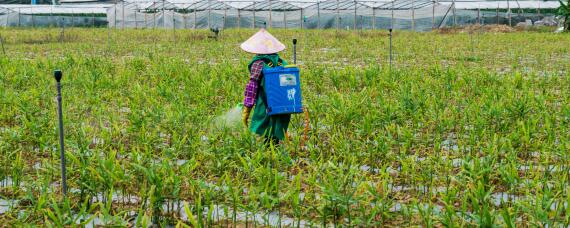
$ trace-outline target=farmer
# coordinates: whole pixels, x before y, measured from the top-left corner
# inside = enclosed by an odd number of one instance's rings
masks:
[[[281,59],[277,53],[285,49],[285,45],[279,41],[263,28],[246,41],[241,44],[241,48],[245,51],[255,55],[248,65],[250,76],[244,94],[244,107],[242,115],[242,119],[244,124],[249,127],[251,131],[265,138],[265,143],[272,143],[277,144],[282,140],[284,140],[291,117],[290,114],[273,115],[269,116],[266,112],[267,102],[266,92],[264,86],[264,79],[262,71],[263,67],[271,67],[287,65],[287,62]],[[248,123],[250,114],[253,108],[253,114],[251,120],[251,124]]]

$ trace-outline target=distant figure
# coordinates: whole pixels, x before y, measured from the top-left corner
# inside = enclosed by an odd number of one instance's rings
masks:
[[[262,69],[265,67],[272,67],[286,65],[288,63],[281,59],[277,53],[285,49],[285,45],[279,41],[264,29],[261,30],[240,45],[244,51],[254,54],[256,54],[248,65],[250,76],[244,94],[244,107],[242,117],[244,125],[249,126],[251,131],[265,138],[265,142],[277,144],[282,140],[284,140],[291,117],[290,114],[273,115],[269,116],[266,111],[267,103],[266,91],[264,87],[264,79]],[[248,124],[250,113],[254,106],[255,106],[251,120],[251,124]]]

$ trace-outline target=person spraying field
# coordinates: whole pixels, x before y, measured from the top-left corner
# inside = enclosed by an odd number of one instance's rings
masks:
[[[242,49],[247,52],[255,55],[248,65],[249,74],[249,81],[246,86],[243,105],[242,118],[244,125],[249,127],[251,131],[263,137],[266,143],[272,143],[276,144],[285,139],[291,118],[291,114],[303,112],[299,76],[299,69],[293,65],[289,65],[277,54],[285,49],[285,45],[278,40],[264,29],[262,29],[240,45]],[[251,124],[249,120],[252,109]]]

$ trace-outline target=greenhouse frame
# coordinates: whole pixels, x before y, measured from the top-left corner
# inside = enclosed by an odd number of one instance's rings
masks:
[[[289,1],[271,0],[249,1],[231,0],[127,0],[109,4],[82,4],[71,1],[57,5],[0,5],[0,26],[9,27],[84,27],[139,28],[194,29],[219,28],[290,28],[313,29],[345,29],[350,30],[373,29],[385,29],[427,31],[437,28],[475,24],[505,24],[513,26],[522,23],[526,25],[557,25],[554,15],[555,9],[559,7],[559,1],[511,1],[397,0],[392,1],[354,0],[293,0]]]

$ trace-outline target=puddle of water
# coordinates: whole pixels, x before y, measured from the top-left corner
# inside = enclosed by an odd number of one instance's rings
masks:
[[[121,194],[117,192],[116,192],[112,194],[111,198],[112,202],[117,203],[123,203],[123,202],[127,204],[137,204],[141,201],[139,197],[137,196],[124,196]],[[104,202],[104,194],[102,193],[98,193],[97,195],[92,197],[92,201],[97,202]]]
[[[530,170],[543,172],[546,171],[555,172],[559,172],[563,171],[562,168],[563,167],[552,165],[545,166],[543,165],[522,165],[518,167],[519,172],[520,171],[530,171]]]
[[[10,211],[12,209],[18,204],[18,201],[14,200],[10,200],[0,199],[0,215]]]
[[[492,201],[495,206],[499,206],[504,203],[509,202],[509,200],[513,202],[521,199],[521,196],[518,196],[511,194],[503,192],[496,192],[491,195]]]
[[[14,184],[14,182],[12,178],[11,177],[7,177],[1,181],[0,182],[0,186],[3,187],[12,187]],[[19,184],[20,188],[24,184],[21,180]]]
[[[240,222],[245,222],[246,218],[251,223],[255,222],[260,225],[268,225],[272,227],[279,227],[283,226],[290,227],[295,227],[298,221],[300,224],[301,227],[306,227],[310,224],[307,220],[302,220],[299,222],[298,219],[291,218],[285,215],[279,216],[279,213],[274,211],[266,214],[263,212],[259,212],[254,214],[251,212],[248,213],[240,211],[236,211],[236,220]],[[212,212],[212,218],[216,218],[233,219],[234,210],[227,206],[227,215],[224,210],[224,206],[218,205],[213,205]],[[184,210],[180,210],[180,216],[183,221],[188,221],[188,216]],[[207,216],[210,209],[208,208],[204,208],[203,216]]]

